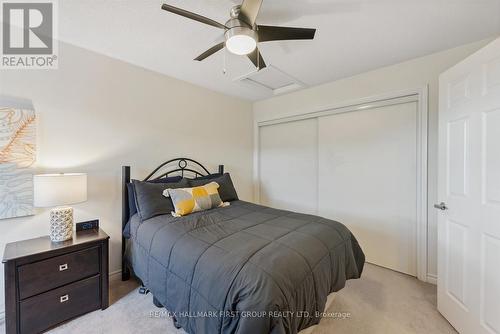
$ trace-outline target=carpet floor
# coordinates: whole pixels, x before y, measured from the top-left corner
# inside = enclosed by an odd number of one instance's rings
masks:
[[[436,286],[421,282],[412,277],[373,265],[367,264],[362,279],[349,281],[346,287],[336,294],[320,323],[308,332],[315,334],[340,333],[372,334],[391,333],[403,334],[408,333],[456,333],[455,329],[436,311]],[[126,282],[116,281],[111,283],[110,296],[111,305],[106,311],[96,311],[64,324],[50,331],[51,334],[120,333],[151,333],[184,334],[184,331],[175,329],[169,316],[153,305],[151,294],[142,295],[137,292],[137,283],[133,280]]]

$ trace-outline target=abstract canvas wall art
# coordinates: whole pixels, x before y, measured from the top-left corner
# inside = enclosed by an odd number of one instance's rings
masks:
[[[0,219],[15,217],[25,216],[33,214],[33,173],[31,168],[36,159],[36,115],[31,101],[27,100],[0,96]]]

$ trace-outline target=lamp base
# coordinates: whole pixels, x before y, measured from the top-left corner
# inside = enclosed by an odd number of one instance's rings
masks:
[[[72,239],[73,229],[73,207],[58,207],[50,210],[50,231],[49,235],[52,242],[59,242],[67,240]]]

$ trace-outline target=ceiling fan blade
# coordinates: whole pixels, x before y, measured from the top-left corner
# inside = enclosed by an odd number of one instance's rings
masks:
[[[238,17],[241,20],[247,23],[251,26],[253,27],[255,23],[257,17],[263,0],[244,0],[241,6],[240,13]]]
[[[246,56],[252,61],[252,62],[256,68],[257,67],[260,70],[266,67],[266,64],[258,48],[255,48],[255,50]]]
[[[225,42],[222,42],[212,47],[206,51],[204,52],[196,58],[193,60],[201,61],[215,53],[224,48],[225,44]]]
[[[267,26],[259,25],[257,31],[259,39],[259,42],[263,42],[281,40],[301,40],[314,39],[316,29],[304,28],[285,27],[273,26]]]
[[[193,20],[213,26],[222,29],[228,29],[225,25],[221,24],[220,23],[208,18],[192,12],[166,4],[163,4],[161,8],[169,12],[186,17]]]

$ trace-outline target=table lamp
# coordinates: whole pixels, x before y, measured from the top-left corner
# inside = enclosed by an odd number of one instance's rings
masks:
[[[34,176],[34,207],[54,207],[50,212],[50,239],[54,242],[58,242],[68,240],[72,238],[73,230],[73,208],[66,205],[83,202],[87,200],[87,175],[83,173],[63,173],[59,174],[42,174]]]

